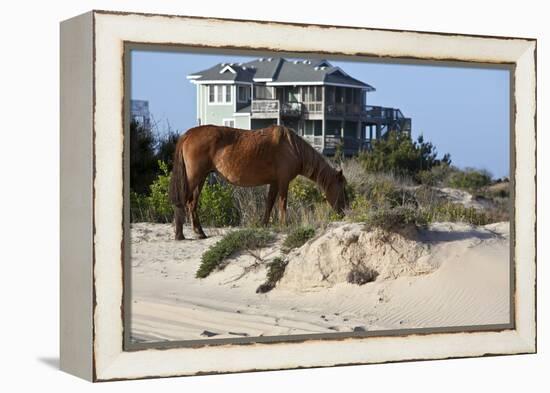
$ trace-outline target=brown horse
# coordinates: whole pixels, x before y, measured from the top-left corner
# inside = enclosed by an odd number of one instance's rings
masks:
[[[191,128],[179,138],[176,146],[169,194],[171,201],[175,207],[175,238],[179,240],[184,239],[182,230],[186,207],[191,219],[194,232],[201,238],[206,237],[199,221],[197,207],[201,190],[208,174],[215,171],[233,185],[247,187],[269,185],[264,218],[264,224],[268,224],[273,206],[278,196],[280,221],[285,224],[288,186],[291,180],[301,174],[317,183],[334,209],[339,213],[343,212],[345,201],[345,179],[341,170],[333,169],[322,155],[315,150],[312,146],[288,128],[281,126],[271,126],[267,128],[253,131],[210,125]]]

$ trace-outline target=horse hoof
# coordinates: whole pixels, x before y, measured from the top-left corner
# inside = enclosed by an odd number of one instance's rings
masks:
[[[175,239],[175,240],[179,241],[180,240],[185,240],[185,238],[183,234],[176,234]]]
[[[206,239],[207,237],[203,232],[202,234],[198,234],[197,239]]]

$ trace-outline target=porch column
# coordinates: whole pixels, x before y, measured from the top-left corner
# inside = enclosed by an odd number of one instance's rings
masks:
[[[322,135],[321,152],[324,152],[325,147],[326,127],[326,114],[325,110],[326,104],[326,88],[325,86],[321,86],[321,109],[322,117],[321,122],[322,120]]]
[[[321,145],[322,151],[324,151],[325,145],[326,127],[326,123],[324,115],[323,116],[321,120],[322,128],[322,138]]]

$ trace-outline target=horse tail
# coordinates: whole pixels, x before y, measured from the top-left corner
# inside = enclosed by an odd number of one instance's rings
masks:
[[[183,142],[186,136],[184,136],[177,145],[175,150],[169,192],[169,197],[173,205],[179,208],[183,208],[188,198],[188,181],[185,164],[183,153]]]

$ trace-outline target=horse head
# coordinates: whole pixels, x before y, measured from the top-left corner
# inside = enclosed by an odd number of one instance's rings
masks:
[[[346,180],[341,169],[334,172],[329,181],[325,192],[327,200],[332,207],[338,214],[342,214],[347,206],[348,202],[346,196]]]

